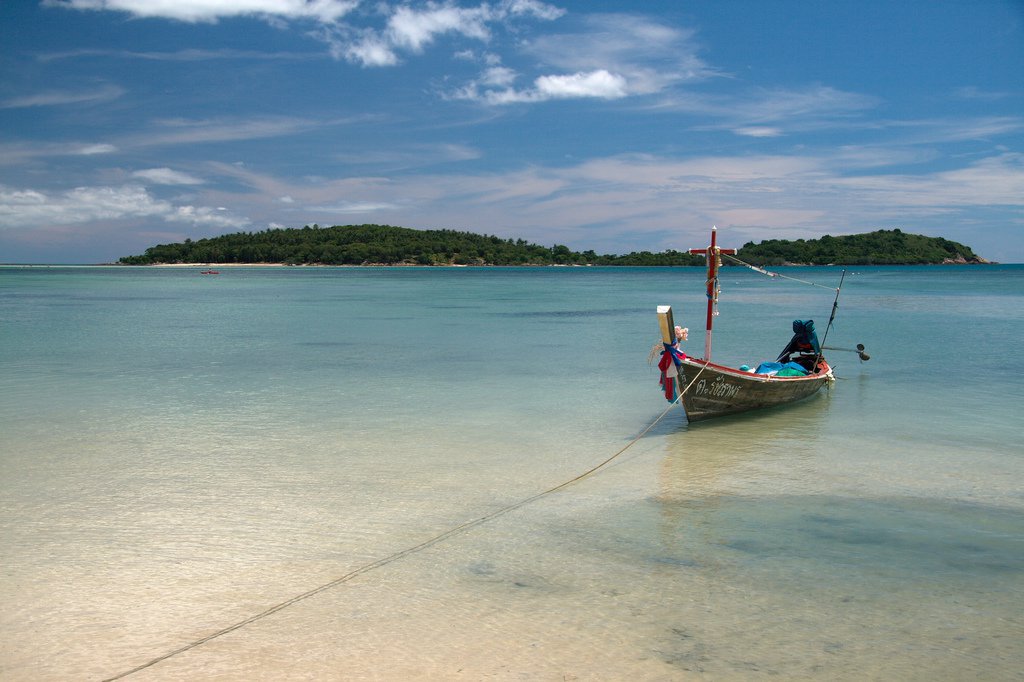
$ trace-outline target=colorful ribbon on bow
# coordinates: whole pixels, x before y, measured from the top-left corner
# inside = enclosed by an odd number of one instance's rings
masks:
[[[669,402],[674,402],[677,398],[677,391],[680,361],[687,358],[685,353],[678,349],[674,344],[664,344],[665,349],[662,353],[658,366],[661,371],[659,383],[663,390],[666,398]]]

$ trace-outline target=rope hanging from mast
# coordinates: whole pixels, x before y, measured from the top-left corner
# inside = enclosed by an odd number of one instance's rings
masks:
[[[722,265],[721,254],[721,249],[717,247],[714,250],[714,257],[716,261],[716,266],[714,269],[714,274],[712,278],[706,280],[707,294],[711,308],[711,315],[716,317],[719,315],[718,306],[720,290],[720,281],[718,272]]]
[[[812,286],[828,289],[834,291],[838,291],[837,287],[832,287],[811,282],[775,272],[769,271],[765,269],[745,262],[729,254],[725,254],[731,261],[767,276],[775,278],[787,279]]]

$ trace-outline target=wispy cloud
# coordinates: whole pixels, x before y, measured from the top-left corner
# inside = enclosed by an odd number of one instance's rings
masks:
[[[69,143],[16,143],[0,144],[0,165],[13,166],[33,159],[49,157],[74,156],[92,156],[116,153],[119,147],[109,143],[87,143],[71,142]]]
[[[274,138],[301,134],[328,127],[345,125],[373,120],[374,116],[362,116],[351,119],[335,119],[321,120],[293,117],[258,116],[250,118],[230,117],[203,119],[172,118],[139,123],[139,130],[118,133],[105,142],[27,143],[10,143],[0,145],[0,165],[12,165],[36,158],[109,154],[167,146],[206,144]]]
[[[448,33],[453,33],[481,41],[487,41],[491,35],[486,23],[494,17],[489,7],[483,5],[469,8],[463,8],[452,5],[431,5],[421,11],[408,6],[399,6],[389,18],[386,33],[387,41],[396,48],[407,50],[414,53],[419,53],[439,36]]]
[[[114,85],[106,84],[90,89],[60,90],[48,90],[0,101],[0,109],[11,109],[105,103],[118,98],[124,94],[124,89]]]
[[[117,152],[118,148],[114,145],[107,143],[93,143],[87,144],[75,145],[67,148],[67,154],[74,155],[91,156],[105,154],[111,154]]]
[[[853,174],[848,163],[832,154],[707,156],[686,159],[652,155],[623,155],[591,159],[568,167],[532,167],[490,174],[410,174],[405,176],[289,179],[254,172],[236,164],[210,164],[209,171],[232,178],[240,190],[204,190],[201,197],[159,198],[139,184],[81,187],[61,192],[0,186],[0,225],[11,229],[31,225],[68,225],[88,222],[145,219],[222,231],[260,225],[320,222],[335,220],[386,220],[422,227],[451,227],[453,214],[466,229],[486,229],[548,243],[553,239],[616,253],[635,248],[675,248],[700,242],[709,223],[729,228],[736,242],[769,237],[792,238],[845,233],[997,205],[1024,207],[1024,155],[1005,152],[947,171],[894,174],[886,163],[905,163],[904,156],[885,156],[883,149]],[[166,167],[137,171],[133,177],[153,183],[196,185],[200,179]]]
[[[322,121],[293,117],[267,117],[194,119],[176,118],[153,121],[144,134],[134,134],[123,138],[120,144],[137,148],[170,145],[222,142],[279,137],[306,132],[327,124]]]
[[[459,144],[413,144],[399,148],[374,150],[356,153],[340,153],[334,156],[337,160],[349,165],[366,167],[370,166],[386,168],[391,171],[421,168],[438,164],[473,160],[481,158],[482,154],[477,148]]]
[[[539,36],[525,42],[523,50],[543,63],[567,71],[590,71],[601,69],[620,74],[628,79],[631,93],[647,94],[661,91],[671,84],[703,80],[721,74],[700,58],[694,31],[663,24],[642,16],[623,14],[600,14],[581,17],[573,31]]]
[[[814,85],[803,88],[754,89],[728,96],[712,95],[691,91],[671,94],[656,104],[656,108],[687,113],[712,121],[695,125],[693,130],[726,130],[742,136],[757,137],[775,137],[799,131],[803,132],[859,124],[864,114],[881,105],[879,98],[863,94],[843,91],[829,86]]]
[[[234,215],[224,207],[216,207],[185,205],[175,206],[173,213],[160,216],[168,222],[178,222],[220,230],[227,229],[238,229],[249,225],[250,221],[246,218],[239,217]]]
[[[776,127],[762,126],[743,126],[732,129],[738,135],[759,138],[764,138],[777,137],[783,134],[782,130]]]
[[[139,18],[164,18],[193,23],[198,22],[215,22],[221,19],[249,16],[271,19],[310,20],[328,23],[337,21],[359,6],[358,0],[181,0],[156,3],[152,0],[44,0],[45,5],[81,10],[102,10],[123,12]]]
[[[1016,116],[963,116],[959,117],[876,121],[873,125],[877,128],[898,131],[904,143],[923,144],[932,144],[974,140],[987,140],[1024,131],[1024,117]]]
[[[463,7],[451,1],[390,4],[381,3],[368,11],[355,13],[361,0],[183,0],[179,2],[154,2],[150,0],[45,0],[48,6],[85,11],[117,11],[141,18],[160,18],[188,22],[214,23],[222,19],[254,17],[282,27],[298,22],[314,22],[312,30],[306,26],[307,34],[327,44],[331,55],[367,67],[393,66],[400,63],[402,54],[420,54],[442,36],[449,35],[484,42],[490,40],[494,26],[519,19],[528,18],[548,20],[561,16],[565,11],[539,0],[502,0]],[[281,55],[253,55],[247,52],[187,50],[173,53],[121,53],[139,58],[186,61],[232,58],[281,58]],[[41,59],[56,59],[89,54],[80,51],[45,55]]]
[[[907,207],[939,207],[992,206],[996,205],[1024,207],[1024,153],[1005,153],[997,156],[989,157],[960,168],[922,175],[890,174],[882,176],[861,176],[835,179],[835,183],[847,190],[856,191],[876,202]]]
[[[994,101],[1002,100],[1011,96],[1011,93],[998,91],[987,91],[974,86],[969,86],[958,88],[953,91],[953,96],[967,100]]]
[[[268,52],[255,50],[221,49],[197,49],[192,48],[173,51],[139,51],[100,49],[83,49],[37,54],[36,59],[43,63],[67,60],[98,57],[105,58],[132,59],[171,62],[194,62],[236,60],[257,61],[306,61],[318,59],[327,59],[325,54],[318,52]]]
[[[490,104],[506,104],[576,98],[614,99],[660,92],[673,84],[705,78],[714,72],[697,55],[692,33],[631,15],[588,15],[576,20],[572,32],[510,41],[521,55],[547,67],[528,75],[504,66],[495,52],[487,52],[486,67],[479,77],[449,93],[452,98],[472,100]],[[295,0],[191,0],[179,3],[154,3],[147,0],[51,0],[49,4],[70,9],[120,11],[139,17],[154,17],[195,22],[243,16],[274,18],[281,21],[313,20],[318,25],[307,32],[327,44],[331,55],[368,68],[400,65],[404,57],[422,54],[444,36],[490,45],[497,31],[504,33],[520,20],[553,21],[566,16],[566,10],[539,0],[503,0],[461,7],[453,2],[428,2],[379,5],[372,11],[354,13],[357,1],[317,0],[308,3]],[[79,51],[41,55],[43,60],[100,55],[109,55],[156,60],[201,61],[216,59],[302,59],[307,55],[280,55],[231,50],[185,50],[174,52],[131,52]]]
[[[133,177],[139,178],[156,184],[167,185],[197,185],[204,184],[204,181],[191,175],[165,167],[137,171],[133,173]]]
[[[359,0],[183,0],[179,2],[154,2],[150,0],[46,0],[47,5],[77,10],[124,12],[138,18],[161,18],[194,23],[199,22],[214,23],[224,18],[254,17],[284,26],[291,22],[313,22],[317,25],[308,34],[326,43],[333,57],[369,67],[393,66],[401,62],[401,54],[420,54],[441,36],[450,35],[485,42],[490,40],[494,26],[525,18],[551,20],[562,16],[566,11],[539,0],[502,0],[464,7],[451,2],[426,2],[389,5],[382,3],[372,10],[356,14],[354,10],[361,4]],[[176,53],[133,53],[145,58],[192,60],[241,56],[230,52],[215,53],[191,51]],[[375,20],[383,19],[383,25],[373,25]],[[64,55],[50,55],[51,60]]]
[[[340,202],[334,205],[317,205],[305,207],[303,210],[321,214],[362,214],[395,209],[397,205],[393,203],[361,202]]]
[[[694,244],[700,244],[708,224],[731,228],[736,240],[776,237],[790,238],[849,233],[997,205],[1024,207],[1024,154],[1001,154],[949,171],[894,174],[880,156],[858,174],[831,153],[801,155],[717,156],[681,159],[650,155],[625,155],[593,159],[568,167],[538,167],[469,176],[458,174],[420,174],[389,178],[369,177],[303,183],[234,169],[236,178],[251,189],[220,198],[232,206],[259,196],[294,198],[286,207],[268,199],[246,211],[263,222],[283,222],[297,210],[308,223],[310,214],[322,214],[321,222],[343,214],[349,220],[376,220],[385,212],[389,221],[423,227],[450,227],[453,214],[469,229],[484,227],[497,232],[546,242],[555,239],[599,249],[678,248],[692,229]],[[889,157],[894,164],[907,161],[900,155]]]
[[[478,77],[451,93],[452,98],[471,100],[497,105],[526,102],[541,102],[553,99],[584,98],[614,99],[658,93],[680,83],[700,81],[718,73],[699,58],[692,32],[662,25],[645,18],[629,15],[597,15],[581,18],[573,32],[543,36],[521,43],[522,54],[550,72],[534,76],[529,87],[518,87],[517,82],[526,78],[522,73],[499,63],[493,54],[486,54],[486,67]]]
[[[1024,211],[1024,184],[1019,139],[1024,127],[1011,77],[979,68],[975,79],[944,81],[909,56],[899,76],[922,86],[901,93],[839,53],[807,70],[807,54],[825,57],[826,39],[788,47],[777,32],[765,31],[763,45],[735,46],[716,32],[724,15],[713,6],[683,14],[662,7],[596,15],[587,3],[572,3],[572,12],[542,0],[45,0],[39,21],[67,21],[70,13],[106,13],[112,41],[56,31],[50,40],[16,43],[21,55],[37,57],[0,97],[6,128],[0,147],[0,224],[27,230],[91,222],[79,232],[93,235],[107,221],[135,234],[154,225],[208,225],[210,230],[316,220],[376,221],[423,227],[452,225],[609,250],[674,246],[663,234],[716,223],[752,235],[788,236],[847,232],[905,221],[948,229],[933,216],[951,216],[955,230],[987,213],[1010,225]],[[778,68],[729,69],[770,48]],[[271,39],[258,21],[292,34]],[[977,84],[937,91],[928,82]],[[620,129],[610,134],[604,112],[612,110]],[[576,125],[579,111],[579,135],[559,138],[558,132]],[[347,120],[325,111],[364,112]],[[225,71],[194,76],[202,65]],[[750,14],[770,19],[770,10]]]
[[[334,56],[368,67],[392,66],[401,63],[401,53],[420,54],[443,35],[452,35],[485,43],[490,41],[494,28],[519,19],[528,18],[543,20],[552,20],[564,15],[564,10],[538,0],[502,0],[494,4],[484,3],[469,7],[461,7],[450,2],[430,2],[418,5],[405,4],[385,10],[386,20],[384,27],[362,26],[347,24],[324,25],[315,35],[328,43]]]

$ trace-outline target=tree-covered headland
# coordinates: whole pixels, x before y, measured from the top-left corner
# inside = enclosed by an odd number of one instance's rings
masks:
[[[258,232],[242,232],[198,240],[152,246],[140,255],[122,257],[119,263],[130,265],[208,263],[319,265],[608,265],[638,266],[703,265],[704,257],[673,250],[656,253],[643,251],[620,255],[598,255],[592,250],[576,252],[561,244],[548,247],[523,241],[452,230],[423,230],[381,225],[355,225],[324,227],[315,225],[298,228],[270,229]],[[864,234],[806,240],[770,240],[743,245],[736,257],[754,265],[810,264],[840,264],[845,265],[967,263],[985,263],[968,247],[945,239],[907,234],[896,228]]]
[[[904,233],[899,228],[837,237],[826,235],[818,239],[806,240],[767,240],[756,244],[749,242],[738,251],[737,257],[746,262],[759,265],[804,264],[824,265],[828,264],[847,265],[899,265],[961,263],[986,263],[972,249],[962,244],[945,239]]]

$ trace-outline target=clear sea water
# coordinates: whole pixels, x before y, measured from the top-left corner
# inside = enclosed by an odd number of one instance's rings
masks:
[[[654,307],[667,303],[690,329],[689,354],[703,354],[704,274],[701,269],[509,268],[224,268],[219,276],[200,275],[198,268],[0,267],[0,680],[108,680],[162,658],[124,680],[742,680],[751,679],[1024,680],[1024,393],[1020,341],[1024,334],[1024,266],[850,268],[828,346],[866,345],[870,363],[841,350],[830,354],[838,379],[832,388],[798,405],[688,426],[678,406],[607,466],[586,478],[414,552],[403,551],[572,479],[626,446],[667,408],[646,355],[659,336]],[[773,358],[789,338],[791,319],[813,317],[822,333],[833,292],[730,267],[724,271],[713,359],[735,365]],[[837,268],[788,268],[784,274],[835,287]],[[328,587],[269,614],[265,611],[324,585]]]

